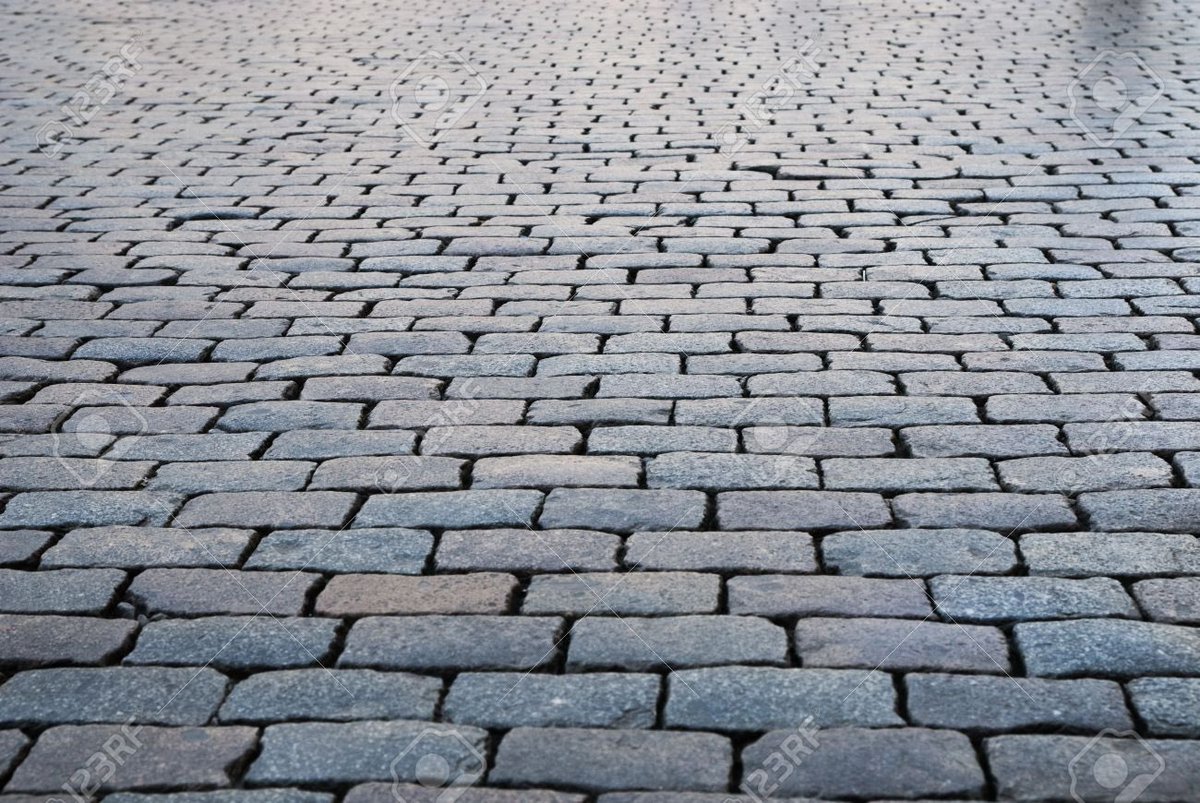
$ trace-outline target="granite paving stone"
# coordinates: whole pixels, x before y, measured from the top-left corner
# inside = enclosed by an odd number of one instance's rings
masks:
[[[705,3],[478,2],[257,4],[249,15],[222,3],[92,1],[83,14],[55,3],[6,15],[0,38],[11,64],[0,136],[0,803],[759,803],[1007,800],[1184,802],[1200,787],[1200,332],[1200,85],[1196,2],[831,3],[815,0]]]

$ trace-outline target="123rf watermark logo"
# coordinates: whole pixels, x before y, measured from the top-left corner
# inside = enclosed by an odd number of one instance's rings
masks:
[[[1071,782],[1070,794],[1077,803],[1135,803],[1162,774],[1167,763],[1151,744],[1134,732],[1106,729],[1094,737],[1076,754],[1067,767]]]
[[[414,803],[418,800],[433,803],[453,803],[461,798],[467,790],[481,780],[487,767],[481,744],[454,727],[442,726],[431,726],[424,729],[399,752],[389,765],[392,778],[392,795],[396,803]]]
[[[747,144],[749,133],[763,128],[770,124],[778,111],[792,105],[798,105],[792,101],[803,88],[803,82],[814,77],[819,67],[815,59],[820,50],[810,38],[802,44],[797,55],[789,59],[767,78],[758,90],[740,102],[736,108],[743,122],[728,123],[716,132],[716,139],[721,155],[733,156]]]
[[[48,121],[40,127],[36,135],[36,144],[41,154],[52,158],[60,152],[66,140],[74,136],[77,129],[87,124],[105,104],[112,100],[123,83],[142,70],[143,66],[139,59],[144,49],[135,36],[130,40],[94,74],[88,80],[68,101],[59,107],[62,118]]]
[[[389,86],[392,119],[401,127],[405,135],[422,147],[429,148],[435,144],[464,118],[486,93],[489,85],[479,72],[459,54],[428,51],[411,63]]]
[[[1165,91],[1165,81],[1136,53],[1105,50],[1089,63],[1068,86],[1069,112],[1071,117],[1093,143],[1101,147],[1109,147],[1127,134],[1130,130],[1161,98]]]

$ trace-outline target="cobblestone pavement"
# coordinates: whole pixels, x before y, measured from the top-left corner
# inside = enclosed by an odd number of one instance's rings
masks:
[[[670,803],[915,799],[1200,801],[1200,30],[1200,2],[910,1],[421,2],[6,2],[0,70],[0,319],[0,803],[103,800],[108,803]]]

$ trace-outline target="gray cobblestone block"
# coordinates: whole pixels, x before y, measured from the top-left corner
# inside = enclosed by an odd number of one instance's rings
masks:
[[[352,334],[346,348],[346,353],[359,354],[380,354],[391,357],[399,357],[411,355],[432,354],[442,355],[466,353],[470,347],[470,341],[464,334],[457,332],[363,332]]]
[[[912,728],[874,730],[848,727],[823,729],[816,738],[817,744],[794,772],[785,777],[773,794],[820,798],[842,798],[869,799],[959,796],[970,799],[984,793],[985,779],[973,747],[966,736],[955,731]],[[745,784],[752,790],[775,785],[779,779],[772,756],[783,753],[797,734],[794,729],[771,732],[744,748],[741,755]]]
[[[395,376],[363,376],[350,379],[329,377],[306,379],[300,397],[306,400],[329,401],[423,400],[437,400],[440,393],[440,383],[435,380]]]
[[[344,667],[364,667],[393,670],[436,671],[528,670],[553,662],[557,654],[563,620],[556,617],[446,616],[434,615],[413,617],[373,617],[360,620],[352,626],[337,665]]]
[[[1090,617],[1137,617],[1137,611],[1123,587],[1113,579],[1100,577],[1075,580],[1044,577],[1000,577],[944,576],[931,579],[930,586],[938,612],[952,621],[991,623],[1037,619],[1058,619]]]
[[[912,674],[905,677],[907,708],[915,724],[928,727],[968,729],[975,732],[990,733],[1038,728],[1051,728],[1067,732],[1094,733],[1104,729],[1129,730],[1132,724],[1119,683],[1106,680],[1050,680],[1031,678],[1010,678],[980,675]]]
[[[486,379],[486,397],[492,399],[570,399],[583,397],[595,381],[591,376],[562,376],[560,377],[541,377],[519,378],[495,377]],[[444,393],[446,399],[472,399],[480,397],[482,388],[477,381],[454,378]]]
[[[1169,486],[1173,477],[1170,464],[1153,454],[1098,454],[1075,458],[1057,457],[1042,457],[1005,461],[996,465],[1006,488],[1018,491],[1056,491],[1061,492],[1100,491]]]
[[[729,611],[734,614],[754,614],[772,617],[851,616],[874,616],[927,617],[932,613],[922,582],[910,579],[897,580],[817,575],[810,576],[758,575],[734,577],[728,581]]]
[[[877,527],[889,525],[892,519],[886,501],[878,494],[816,491],[754,491],[721,493],[717,495],[717,521],[721,529],[736,530],[776,530],[782,527],[804,530],[855,527]]]
[[[837,490],[895,491],[916,490],[999,490],[990,464],[982,458],[932,458],[914,459],[871,458],[867,459],[830,459],[822,461],[821,467],[825,488]]]
[[[474,531],[469,530],[447,531],[440,537],[436,559],[438,569],[443,571],[598,572],[610,571],[616,568],[617,554],[621,541],[616,535],[583,530],[559,530],[497,529]]]
[[[597,456],[538,454],[479,459],[472,468],[472,488],[523,487],[637,487],[641,474],[641,460],[632,456]]]
[[[1050,378],[1060,393],[1111,394],[1178,391],[1195,392],[1200,390],[1200,383],[1190,371],[1156,371],[1112,372],[1099,370],[1095,372],[1052,374]]]
[[[394,372],[398,374],[410,374],[421,376],[444,378],[470,378],[471,387],[478,387],[482,377],[525,377],[533,373],[536,361],[531,355],[457,355],[432,354],[405,357],[397,361]],[[466,399],[479,395],[459,392],[459,398]]]
[[[679,355],[650,353],[608,354],[564,355],[542,358],[537,364],[537,375],[542,376],[573,375],[616,375],[635,374],[674,375],[680,373],[681,359]],[[602,379],[600,396],[619,396],[636,394],[605,393]]]
[[[627,539],[624,560],[626,566],[633,569],[690,571],[754,572],[765,570],[783,572],[812,572],[817,570],[812,539],[807,533],[791,531],[767,532],[719,532],[662,531],[635,533]]]
[[[210,665],[218,669],[237,672],[310,666],[325,661],[331,650],[339,622],[335,620],[306,618],[213,616],[194,619],[169,619],[152,622],[143,627],[134,649],[124,660],[131,665],[190,666]]]
[[[211,359],[215,361],[227,362],[250,361],[263,361],[308,356],[321,356],[338,354],[342,348],[341,338],[327,335],[313,335],[222,340],[212,352]],[[186,352],[182,355],[175,355],[174,359],[179,362],[189,358]]]
[[[1200,578],[1194,577],[1144,580],[1133,585],[1133,593],[1142,609],[1151,620],[1180,624],[1200,624]]]
[[[1200,636],[1194,629],[1182,626],[1115,619],[1089,619],[1057,622],[1033,622],[1018,624],[1015,629],[1015,639],[1029,675],[1045,676],[1098,675],[1127,678],[1152,675],[1200,676]]]
[[[588,453],[613,453],[658,454],[668,452],[735,452],[737,445],[737,433],[733,429],[693,426],[635,426],[597,427],[588,435]]]
[[[823,403],[817,399],[754,398],[750,399],[711,399],[681,400],[675,403],[675,425],[690,425],[728,427],[762,424],[822,425],[823,421]]]
[[[655,398],[688,399],[719,397],[740,397],[742,393],[738,380],[732,377],[701,375],[670,375],[664,374],[642,375],[623,375],[601,376],[598,394],[599,398],[622,398],[636,396]]]
[[[968,398],[939,397],[879,396],[860,395],[844,398],[830,398],[829,403],[830,422],[833,426],[848,427],[904,427],[920,425],[969,424],[979,421],[974,403]]]
[[[1185,799],[1200,785],[1200,750],[1195,742],[1123,738],[1053,735],[1006,735],[986,739],[984,748],[1000,799],[1021,800],[1079,799],[1087,800],[1113,798],[1114,788],[1125,793],[1141,778],[1151,779],[1139,795],[1139,799],[1155,803]],[[1114,776],[1105,772],[1105,766],[1120,766],[1128,771],[1127,779],[1113,785]]]
[[[753,426],[742,429],[742,440],[747,453],[792,454],[816,457],[853,456],[877,456],[894,454],[896,450],[891,430],[876,428],[838,428],[821,426],[803,427],[779,426]]]
[[[474,614],[505,613],[517,586],[516,578],[510,575],[494,573],[477,573],[468,575],[411,576],[366,574],[347,574],[333,577],[323,589],[316,601],[315,610],[318,615],[350,617],[387,614],[469,613]]]
[[[1200,573],[1200,542],[1191,535],[1135,532],[1116,535],[1103,533],[1059,533],[1031,534],[1020,537],[1020,550],[1031,574],[1079,577],[1102,575],[1137,577]]]
[[[370,380],[387,378],[364,376],[385,373],[390,365],[388,359],[380,355],[346,355],[300,357],[278,360],[262,365],[255,374],[255,381],[289,379],[302,380],[317,375],[328,377],[324,388],[313,395],[305,393],[303,398],[310,399],[330,398],[367,399],[395,392],[399,398],[410,393],[420,398],[428,398],[429,392],[422,393],[419,387],[392,390]],[[334,382],[344,382],[341,391],[331,389]],[[333,377],[355,377],[344,381]]]
[[[852,619],[812,618],[799,620],[794,631],[796,650],[805,666],[844,668],[883,669],[889,671],[947,671],[993,673],[1009,673],[1008,641],[999,629],[985,626],[946,624],[925,620],[915,622],[895,619]]]
[[[421,454],[430,455],[482,456],[509,454],[570,453],[582,444],[582,437],[575,427],[491,426],[437,426],[429,429],[422,439],[420,447]]]
[[[962,360],[965,367],[971,371],[1003,371],[1037,373],[1044,374],[1054,371],[1053,377],[1069,376],[1068,372],[1090,372],[1106,370],[1102,355],[1069,351],[995,351],[991,352],[970,353],[963,355]]]
[[[747,383],[747,389],[752,396],[806,396],[831,397],[830,402],[835,397],[867,396],[871,398],[886,399],[886,395],[895,393],[895,383],[890,375],[871,371],[853,371],[827,370],[809,372],[764,374],[750,377]]]
[[[167,464],[160,467],[146,487],[153,490],[175,491],[182,493],[198,493],[220,491],[300,491],[306,484],[315,464],[299,461],[232,461],[227,463],[209,462]]]
[[[219,719],[224,723],[270,723],[289,720],[317,720],[342,721],[383,719],[432,720],[442,689],[441,679],[403,673],[383,673],[370,670],[332,670],[322,668],[266,672],[250,676],[236,685],[221,706]]]
[[[354,520],[354,527],[430,527],[451,529],[496,526],[530,526],[537,510],[542,506],[542,492],[531,490],[468,490],[462,491],[410,493],[395,495],[374,495],[369,498]]]
[[[302,492],[237,492],[205,494],[191,499],[176,517],[176,523],[184,527],[227,526],[231,527],[290,528],[338,527],[346,520],[356,503],[356,494],[327,491]]]
[[[1123,411],[1117,411],[1115,420],[1099,423],[1078,423],[1064,425],[1064,432],[1071,450],[1076,454],[1101,453],[1118,450],[1123,451],[1179,451],[1200,448],[1200,424],[1180,421],[1127,421]]]
[[[389,400],[382,401],[371,410],[368,428],[425,428],[453,423],[460,425],[497,425],[516,424],[521,421],[525,404],[518,400],[471,400],[462,399],[443,401]]]
[[[26,667],[59,664],[96,665],[108,662],[128,646],[137,627],[133,621],[45,615],[0,615],[0,666]],[[4,695],[0,686],[0,699]]]
[[[113,490],[138,488],[149,475],[154,467],[153,463],[143,462],[84,459],[63,457],[48,458],[38,457],[13,457],[0,460],[0,489],[7,491],[66,490],[78,489]]]
[[[463,673],[455,679],[444,704],[446,721],[493,729],[507,729],[519,727],[574,727],[640,729],[651,728],[656,723],[660,681],[657,675],[591,673],[570,675],[553,675],[506,673]]]
[[[113,569],[65,569],[54,571],[27,571],[0,569],[0,610],[7,613],[52,614],[98,614],[106,610],[115,598],[118,590],[126,581],[126,573]]]
[[[819,484],[814,460],[791,455],[731,454],[696,452],[663,453],[647,463],[647,484],[653,488],[691,488],[708,490],[774,488],[817,488]]]
[[[370,572],[404,574],[420,574],[433,547],[433,537],[425,531],[396,528],[373,529],[309,530],[289,530],[273,532],[262,539],[245,563],[247,569],[307,570],[333,573],[348,572]]]
[[[1184,678],[1141,678],[1130,681],[1127,685],[1133,708],[1144,723],[1149,734],[1155,736],[1195,737],[1200,736],[1200,680]]]
[[[80,768],[88,767],[92,756],[107,743],[128,750],[136,746],[117,772],[104,779],[92,778],[103,791],[171,787],[227,787],[232,785],[234,768],[251,755],[257,744],[257,730],[246,727],[187,727],[183,728],[104,725],[62,725],[43,732],[9,782],[6,792],[61,792],[61,785],[68,782]],[[178,760],[181,754],[189,757],[185,763]]]
[[[203,792],[178,792],[158,794],[132,793],[118,793],[107,796],[106,800],[116,803],[332,803],[333,796],[325,793],[304,791],[299,789],[287,787],[287,788],[246,790],[219,790]]]
[[[982,574],[1003,574],[1017,567],[1014,542],[999,534],[982,530],[946,530],[899,530],[876,532],[857,530],[830,534],[823,539],[821,549],[826,565],[845,575],[870,575],[907,577],[951,573]]]
[[[285,432],[277,435],[264,455],[263,459],[279,459],[324,460],[341,457],[382,455],[390,457],[413,453],[417,437],[415,432],[402,431],[299,430],[294,432]]]
[[[19,730],[0,730],[0,775],[6,776],[23,754],[29,743],[28,739]],[[19,798],[7,795],[0,798],[7,803],[20,803]]]
[[[530,403],[527,419],[531,424],[557,424],[665,424],[669,422],[673,402],[668,400],[618,399],[584,399],[580,400],[541,400]]]
[[[910,427],[902,430],[901,437],[913,457],[927,458],[978,455],[991,458],[1022,457],[1030,455],[1065,455],[1069,451],[1058,439],[1058,429],[1050,425],[985,425],[975,425]]]
[[[1150,401],[1159,418],[1166,420],[1185,420],[1200,417],[1200,394],[1179,393],[1151,394]]]
[[[733,353],[686,356],[686,369],[689,374],[727,374],[745,375],[771,373],[782,373],[800,371],[816,371],[822,369],[822,360],[818,355],[805,353],[787,354],[771,354]],[[679,326],[677,319],[672,321],[671,326]]]
[[[1066,498],[1060,495],[1048,494],[1024,495],[996,493],[959,494],[953,493],[900,494],[892,503],[897,520],[910,527],[949,528],[984,528],[1008,533],[1015,530],[1042,529],[1075,525],[1078,521]]]
[[[370,783],[356,786],[347,793],[345,803],[394,803],[396,793],[407,803],[440,803],[438,798],[450,793],[463,803],[584,803],[585,797],[581,795],[555,791],[522,789],[518,790],[503,790],[476,786],[472,787],[436,787],[416,784]]]
[[[621,533],[655,529],[691,529],[699,527],[706,515],[707,503],[705,495],[698,491],[673,490],[555,489],[547,497],[539,520],[542,527],[598,529]]]
[[[1003,394],[1047,394],[1051,392],[1044,379],[1034,374],[998,371],[976,372],[946,371],[928,371],[899,374],[899,380],[906,393],[915,396],[963,396],[976,397]]]
[[[131,720],[142,724],[165,725],[204,725],[210,720],[225,695],[228,681],[225,676],[210,668],[101,667],[41,669],[17,673],[0,688],[0,723],[26,727],[64,724],[123,723]]]
[[[1200,533],[1200,489],[1163,489],[1099,492],[1082,494],[1079,498],[1079,508],[1095,529],[1116,531],[1149,530],[1164,532]]]
[[[356,429],[362,415],[363,405],[343,402],[293,401],[289,400],[252,403],[230,407],[218,421],[217,426],[226,432],[284,432],[306,429],[328,429],[335,430]]]
[[[713,613],[717,610],[721,584],[719,575],[682,572],[654,572],[650,573],[578,573],[535,576],[528,587],[522,608],[524,614],[540,614],[557,613],[571,615],[655,615]]]
[[[66,534],[42,556],[41,567],[106,567],[129,568],[174,567],[215,567],[237,564],[249,548],[253,531],[223,528],[198,529],[132,527],[109,527],[76,529]]]
[[[567,667],[570,671],[609,669],[628,671],[642,671],[737,664],[787,665],[787,635],[783,628],[761,618],[738,616],[689,616],[646,618],[622,618],[594,615],[579,620],[572,628]]]
[[[240,433],[236,434],[206,433],[205,434],[141,435],[119,439],[110,451],[111,455],[119,453],[124,460],[155,460],[165,462],[247,460],[260,449],[270,436],[264,433]]]
[[[411,490],[454,490],[463,486],[462,473],[466,461],[451,458],[402,455],[335,458],[321,463],[308,486],[312,489],[324,489],[394,493]]]
[[[367,781],[415,782],[424,768],[420,761],[444,762],[451,777],[480,776],[486,768],[487,733],[477,728],[405,721],[369,721],[348,723],[289,723],[272,725],[263,731],[261,751],[246,774],[246,780],[253,785],[273,784],[342,785]]]
[[[40,555],[53,540],[53,534],[45,531],[31,530],[14,530],[0,533],[0,566],[17,566],[30,563]]]
[[[174,493],[139,491],[99,491],[74,490],[70,491],[41,491],[20,493],[9,499],[0,521],[0,528],[46,527],[65,528],[86,526],[129,525],[164,525],[178,506],[182,498]]]
[[[811,724],[819,728],[852,725],[871,727],[903,725],[905,721],[897,714],[895,690],[886,674],[849,670],[791,669],[764,667],[716,667],[676,672],[669,674],[664,726],[670,728],[728,731],[764,731],[797,726],[811,717]]]
[[[216,614],[266,614],[284,616],[301,614],[306,606],[306,600],[320,578],[311,572],[246,572],[228,569],[184,568],[155,568],[144,571],[133,580],[126,592],[126,598],[150,616],[161,614],[180,616],[192,616]]]
[[[711,734],[652,731],[617,731],[557,728],[522,728],[511,730],[501,742],[489,781],[503,786],[568,786],[593,792],[632,788],[717,791],[726,789],[732,767],[732,749],[727,739]]]
[[[1145,417],[1146,408],[1138,396],[1116,393],[1097,393],[1056,396],[1004,395],[988,398],[985,403],[986,415],[989,420],[1000,422],[1071,422],[1088,421],[1111,422],[1117,419],[1132,419]]]

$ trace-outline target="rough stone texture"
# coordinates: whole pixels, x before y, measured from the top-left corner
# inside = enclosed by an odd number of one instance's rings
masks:
[[[61,792],[60,785],[67,782],[79,768],[91,766],[88,761],[109,739],[117,739],[114,749],[125,759],[118,771],[107,780],[101,772],[89,780],[104,789],[132,789],[169,786],[186,788],[190,786],[224,787],[232,784],[232,770],[251,754],[259,737],[255,729],[246,727],[171,728],[133,725],[63,725],[44,731],[10,779],[5,791],[22,792]],[[178,760],[181,754],[189,757],[185,763]]]
[[[787,660],[787,639],[785,630],[763,619],[748,617],[697,616],[648,618],[615,618],[596,615],[581,620],[572,627],[568,663],[571,669],[623,669],[629,671],[736,664],[785,664]]]
[[[119,768],[111,784],[138,790],[123,803],[432,803],[444,790],[417,783],[416,758],[394,777],[389,763],[430,725],[488,729],[456,744],[488,760],[463,803],[724,803],[728,801],[1073,798],[1063,780],[1076,743],[1105,729],[1176,741],[1171,772],[1137,799],[1192,800],[1200,614],[1200,167],[1200,38],[1194,2],[756,2],[623,4],[586,2],[264,3],[92,0],[84,13],[61,2],[25,4],[0,27],[7,63],[0,134],[0,697],[26,707],[0,739],[0,791],[14,770],[45,785],[33,799],[123,800],[62,787],[105,740],[55,747],[59,725],[121,726],[125,710],[153,727],[247,726],[276,740],[210,759],[179,737],[151,771]],[[801,761],[780,789],[729,752],[803,725],[807,713],[833,741]],[[720,742],[724,752],[636,746],[681,735]],[[1020,736],[1014,761],[987,763],[985,740]],[[527,750],[496,750],[512,729],[530,728]],[[166,680],[196,677],[165,709]],[[558,760],[562,732],[579,762]]]
[[[1074,799],[1113,799],[1113,788],[1123,791],[1144,778],[1138,785],[1142,790],[1137,799],[1157,803],[1189,799],[1200,784],[1200,751],[1195,742],[1049,735],[1006,735],[987,739],[985,749],[1000,799],[1023,800]],[[1123,768],[1128,773],[1125,777],[1110,770],[1114,766]]]
[[[871,799],[901,796],[912,797],[978,796],[984,788],[984,776],[967,736],[957,732],[916,728],[870,730],[855,728],[830,728],[817,731],[815,749],[795,764],[795,771],[784,775],[771,757],[796,730],[772,731],[745,748],[741,757],[746,780],[752,790],[760,783],[776,785],[778,794],[812,797]]]
[[[501,741],[490,780],[502,785],[563,785],[594,791],[617,789],[673,789],[711,791],[725,789],[732,766],[732,751],[728,740],[715,735],[640,731],[594,731],[582,729],[550,729],[518,728],[509,732]]]
[[[1120,686],[1109,680],[1050,680],[968,675],[934,674],[911,674],[905,677],[906,705],[915,724],[937,728],[961,728],[979,732],[995,733],[1036,728],[1053,728],[1057,730],[1092,733],[1106,729],[1129,730],[1132,724]]]
[[[227,677],[212,669],[140,667],[40,669],[16,674],[0,688],[0,723],[18,725],[78,724],[104,722],[123,723],[132,719],[138,722],[167,725],[202,725],[208,722],[226,692]]]
[[[447,721],[494,729],[507,729],[524,726],[541,727],[649,728],[656,722],[660,680],[657,675],[591,673],[560,676],[512,673],[463,673],[456,678],[445,700],[444,713]]]
[[[902,725],[905,721],[897,714],[894,688],[884,674],[854,670],[784,669],[765,667],[716,667],[675,672],[668,676],[668,698],[664,713],[664,726],[672,728],[725,731],[765,731],[798,725],[810,717],[816,727],[855,725],[871,727]]]

